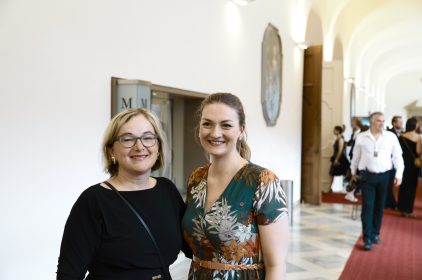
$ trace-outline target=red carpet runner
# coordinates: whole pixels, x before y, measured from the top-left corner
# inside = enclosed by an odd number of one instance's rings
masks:
[[[422,279],[422,180],[419,180],[418,190],[414,210],[415,218],[407,218],[401,217],[399,213],[391,210],[386,210],[384,214],[380,237],[382,241],[381,244],[374,244],[371,251],[364,251],[362,248],[362,237],[359,238],[354,248],[339,279],[343,280],[354,279],[380,279],[387,280],[392,279],[397,280],[406,279],[404,280]]]
[[[354,203],[350,201],[345,199],[345,193],[336,193],[330,192],[332,193],[322,193],[322,202],[325,203],[333,203],[348,204],[352,204]],[[358,204],[361,205],[361,197],[359,194],[358,199]]]

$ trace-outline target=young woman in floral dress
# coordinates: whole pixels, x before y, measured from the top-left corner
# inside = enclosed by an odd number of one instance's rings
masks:
[[[182,223],[184,237],[193,251],[194,255],[188,279],[197,280],[225,279],[230,280],[246,280],[253,279],[280,280],[286,278],[286,259],[288,243],[288,223],[285,193],[282,189],[279,180],[271,171],[250,162],[250,151],[245,139],[245,116],[241,102],[236,96],[228,93],[217,93],[209,96],[203,101],[198,112],[199,120],[198,134],[200,143],[209,156],[210,163],[195,170],[188,179],[187,208]]]

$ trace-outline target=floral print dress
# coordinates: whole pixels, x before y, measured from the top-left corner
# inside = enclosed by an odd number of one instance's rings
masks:
[[[205,212],[205,206],[209,165],[199,168],[192,173],[188,182],[188,189],[186,201],[187,207],[182,223],[184,237],[193,251],[195,257],[201,260],[234,265],[263,263],[258,229],[258,225],[265,225],[275,222],[282,217],[287,215],[286,200],[285,194],[277,177],[271,171],[249,162],[237,172],[224,191],[207,212]],[[208,280],[213,279],[236,280],[265,279],[265,269],[253,270],[215,270],[197,266],[192,262],[188,279],[197,280]]]

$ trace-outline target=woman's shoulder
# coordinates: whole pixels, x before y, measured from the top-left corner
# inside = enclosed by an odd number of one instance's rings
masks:
[[[91,199],[98,196],[103,190],[107,190],[105,188],[101,186],[101,183],[97,183],[97,184],[91,186],[87,188],[80,194],[80,198]]]
[[[164,177],[154,177],[157,181],[157,186],[166,190],[173,191],[177,191],[177,188],[173,181],[168,178]]]
[[[83,211],[83,209],[92,209],[97,208],[98,204],[101,204],[102,199],[103,195],[102,194],[107,191],[111,191],[101,187],[100,183],[98,183],[87,188],[79,195],[76,201],[72,207],[73,211]]]
[[[415,144],[420,140],[420,136],[416,133],[410,132],[411,133],[407,132],[403,134],[399,137],[403,140],[406,141],[406,140],[412,142],[416,143]]]
[[[273,172],[270,169],[257,164],[252,162],[249,162],[248,167],[248,169],[253,171],[254,172],[258,172],[260,173],[265,171],[268,172]]]
[[[198,167],[199,168],[194,169],[190,176],[190,177],[194,176],[195,177],[204,177],[208,172],[210,165],[211,164],[206,164],[206,165]]]
[[[155,178],[157,180],[157,184],[160,185],[175,186],[175,185],[169,178],[163,177],[152,177]]]
[[[278,178],[273,171],[267,168],[256,164],[251,162],[250,161],[247,167],[246,174],[251,175],[255,177],[260,181],[263,182],[263,181],[266,182],[269,180],[278,180]]]
[[[188,185],[190,185],[195,182],[200,181],[204,178],[208,177],[207,176],[210,165],[211,164],[206,164],[206,165],[196,168],[190,175],[188,181]]]
[[[173,181],[168,178],[164,177],[154,177],[157,181],[157,187],[156,185],[158,191],[156,193],[160,195],[164,193],[165,193],[165,196],[169,197],[175,207],[176,207],[175,210],[179,211],[184,209],[184,203],[181,195],[178,189],[174,183]]]

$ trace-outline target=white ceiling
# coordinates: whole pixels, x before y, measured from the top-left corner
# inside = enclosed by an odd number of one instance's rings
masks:
[[[379,110],[391,110],[404,111],[402,104],[408,104],[418,99],[422,99],[421,83],[422,73],[422,0],[297,0],[302,3],[304,13],[307,13],[307,21],[306,40],[313,44],[323,44],[325,60],[342,59],[344,63],[344,78],[352,77],[357,88],[361,89],[360,93],[368,97],[373,101],[366,104],[357,104],[364,107],[363,112]],[[399,92],[397,85],[404,87]]]

